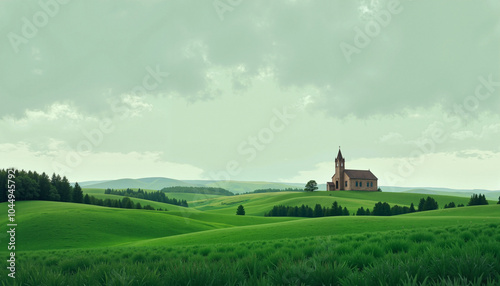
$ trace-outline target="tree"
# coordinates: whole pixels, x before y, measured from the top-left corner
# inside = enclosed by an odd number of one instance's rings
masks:
[[[500,195],[499,197],[499,202],[498,200],[497,204],[500,204]]]
[[[310,180],[306,185],[304,189],[304,191],[311,192],[312,192],[318,189],[317,184],[315,180]]]
[[[316,204],[314,210],[314,217],[320,217],[324,216],[323,211],[323,210],[320,204]]]
[[[447,208],[455,208],[456,206],[454,202],[450,202],[449,204],[445,204],[444,208],[446,209]]]
[[[243,205],[239,205],[236,212],[236,215],[245,215],[245,211]]]
[[[126,208],[130,209],[134,208],[134,204],[133,203],[130,199],[129,197],[124,197],[121,202],[121,206],[122,208]]]
[[[349,216],[350,213],[349,212],[347,208],[345,206],[342,211],[342,215],[345,216]]]
[[[410,213],[412,213],[416,211],[413,203],[411,203],[409,210]]]
[[[39,199],[39,187],[36,181],[28,176],[29,175],[21,175],[21,174],[16,177],[16,190],[17,192],[16,197],[20,200],[35,200]]]
[[[72,198],[73,202],[78,203],[82,203],[83,201],[83,193],[81,188],[77,182],[76,181],[75,186],[73,189],[73,193]]]
[[[69,182],[67,178],[64,176],[62,180],[60,181],[56,187],[60,195],[60,197],[61,201],[66,202],[70,202],[71,200],[71,187]]]
[[[479,205],[488,205],[488,201],[486,200],[485,195],[479,194],[473,194],[470,199],[468,206]]]
[[[361,207],[357,210],[356,214],[357,216],[366,215],[365,211],[363,207]]]
[[[88,194],[85,194],[84,198],[83,199],[83,203],[86,204],[90,204],[90,198]]]

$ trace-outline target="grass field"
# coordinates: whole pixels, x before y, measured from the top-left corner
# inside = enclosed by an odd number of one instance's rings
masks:
[[[412,193],[319,192],[309,193],[267,193],[230,196],[209,196],[201,198],[195,194],[168,194],[183,196],[191,206],[187,208],[132,198],[134,202],[170,210],[156,211],[111,208],[80,204],[39,201],[16,202],[18,275],[17,285],[84,285],[131,285],[302,285],[372,285],[378,280],[384,285],[475,285],[500,283],[500,205],[477,206],[430,211],[389,217],[359,216],[308,218],[280,217],[263,217],[275,205],[313,205],[318,203],[328,207],[335,200],[353,212],[361,206],[371,208],[378,200],[400,205],[416,204],[425,195]],[[468,198],[432,195],[441,206],[452,201],[467,204]],[[104,195],[102,189],[84,189],[85,193],[101,198],[123,198],[115,195]],[[243,204],[247,212],[246,216],[235,216],[238,204]],[[1,234],[6,232],[7,216],[0,218]],[[2,203],[0,211],[7,213],[7,203]]]

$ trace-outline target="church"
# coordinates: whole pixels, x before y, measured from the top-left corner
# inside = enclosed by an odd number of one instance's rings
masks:
[[[327,182],[327,191],[347,190],[370,191],[377,191],[378,187],[377,184],[378,178],[369,170],[355,170],[345,169],[345,161],[339,147],[339,151],[336,159],[335,160],[335,173],[332,178],[332,182]]]

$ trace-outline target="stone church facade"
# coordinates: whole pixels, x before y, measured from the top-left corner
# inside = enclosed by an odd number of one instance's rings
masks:
[[[327,191],[348,190],[371,191],[377,191],[378,187],[377,183],[379,179],[369,170],[355,170],[345,169],[345,158],[343,158],[340,148],[337,157],[335,160],[335,173],[332,178],[332,182],[327,182]]]

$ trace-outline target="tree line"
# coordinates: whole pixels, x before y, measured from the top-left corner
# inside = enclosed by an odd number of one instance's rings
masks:
[[[174,186],[172,187],[168,187],[161,189],[161,192],[170,193],[191,193],[204,194],[213,195],[232,196],[235,194],[223,188],[207,187],[192,187],[178,186]]]
[[[128,197],[124,197],[123,199],[108,199],[110,198],[103,199],[99,199],[94,197],[87,194],[83,197],[83,203],[86,204],[102,206],[109,207],[117,208],[136,209],[155,210],[155,208],[149,205],[142,206],[139,202],[135,203]],[[157,209],[162,210],[167,211],[167,209]]]
[[[139,189],[135,191],[129,188],[125,190],[116,190],[107,188],[104,192],[105,194],[109,194],[123,196],[131,197],[164,203],[176,205],[184,207],[188,207],[188,204],[186,200],[180,200],[174,199],[176,198],[171,199],[166,196],[164,192],[160,191],[155,191],[149,192]]]
[[[50,177],[45,173],[40,174],[36,172],[21,170],[15,170],[15,199],[19,201],[24,200],[36,200],[57,201],[82,203],[83,199],[83,192],[79,186],[72,187],[68,179],[59,175],[54,174]],[[8,171],[5,169],[0,169],[0,202],[7,202],[7,193]]]
[[[427,198],[421,198],[418,205],[417,210],[412,202],[410,206],[411,207],[395,205],[391,207],[389,203],[385,202],[379,202],[375,204],[371,212],[370,209],[361,207],[357,210],[356,215],[363,215],[384,216],[388,216],[404,214],[411,213],[419,211],[425,211],[438,209],[438,204],[433,197],[428,196]]]
[[[312,208],[307,205],[302,204],[302,206],[292,206],[276,205],[264,216],[279,216],[302,217],[313,217],[336,216],[349,216],[350,213],[346,207],[342,208],[335,200],[330,208],[326,207],[322,207],[320,204],[316,204],[314,208]]]
[[[121,208],[141,209],[154,210],[150,205],[142,206],[138,203],[134,204],[128,196],[121,200],[117,199],[98,199],[87,194],[84,197],[82,189],[78,183],[75,183],[74,188],[66,177],[54,174],[50,177],[44,172],[40,174],[35,171],[15,170],[15,201],[31,200],[54,201],[81,203],[103,206]],[[0,169],[0,202],[6,202],[8,199],[8,170],[4,169]]]

